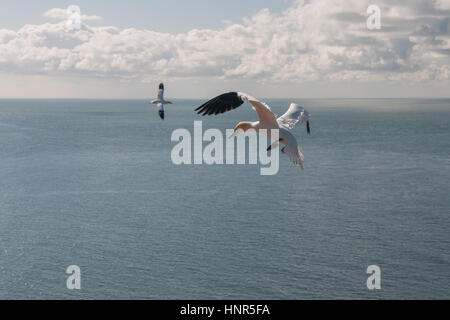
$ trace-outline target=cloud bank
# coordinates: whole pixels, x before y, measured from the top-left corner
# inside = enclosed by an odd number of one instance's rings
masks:
[[[64,20],[69,19],[71,15],[67,9],[53,8],[43,13],[44,17],[53,19]],[[99,16],[80,15],[80,19],[84,21],[87,21],[99,20],[103,19]]]
[[[70,31],[66,28],[67,11],[55,8],[44,13],[44,17],[63,20],[36,25],[26,25],[17,31],[0,29],[0,72],[31,74],[86,74],[90,76],[151,81],[153,76],[169,78],[194,78],[213,77],[227,79],[239,78],[278,82],[333,81],[349,80],[364,81],[437,81],[450,79],[450,0],[378,0],[377,4],[381,10],[381,30],[367,30],[366,23],[368,15],[366,11],[371,2],[364,0],[313,0],[305,4],[301,1],[295,2],[289,9],[277,15],[265,9],[237,24],[227,24],[222,30],[195,29],[185,33],[173,34],[131,28],[122,30],[113,26],[93,27],[86,23],[91,20],[100,20],[99,16],[81,16],[82,29]]]

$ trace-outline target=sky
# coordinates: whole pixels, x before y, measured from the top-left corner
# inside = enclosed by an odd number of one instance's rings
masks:
[[[152,98],[160,81],[166,83],[166,96],[173,98],[206,98],[230,90],[247,92],[255,96],[269,98],[345,98],[418,97],[431,98],[450,97],[450,0],[239,0],[219,1],[209,0],[175,1],[102,0],[92,1],[76,0],[72,2],[43,0],[39,1],[0,1],[0,98]],[[80,28],[69,28],[67,22],[70,18],[67,12],[68,5],[77,5],[81,11]],[[368,28],[367,21],[373,13],[366,10],[374,2],[380,10],[380,29]]]

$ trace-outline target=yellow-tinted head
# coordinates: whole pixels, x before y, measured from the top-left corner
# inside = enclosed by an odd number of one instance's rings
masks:
[[[239,122],[235,128],[234,130],[236,131],[240,129],[244,131],[245,133],[248,130],[253,128],[251,122]]]
[[[234,133],[228,138],[230,138],[238,134],[240,129],[241,131],[246,132],[248,130],[253,129],[252,123],[250,122],[239,122],[235,128],[234,129]]]

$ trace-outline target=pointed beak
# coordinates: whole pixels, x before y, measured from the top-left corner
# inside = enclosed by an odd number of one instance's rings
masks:
[[[227,138],[230,139],[237,135],[237,130],[236,130]]]
[[[161,119],[164,120],[164,111],[160,111],[158,112]]]
[[[282,140],[281,137],[279,140],[273,143],[267,148],[267,152],[270,151],[275,148],[279,146],[279,142],[283,141]]]

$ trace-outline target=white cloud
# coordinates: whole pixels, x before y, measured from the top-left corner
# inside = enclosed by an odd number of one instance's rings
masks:
[[[43,13],[44,17],[52,19],[65,20],[70,18],[71,14],[67,9],[53,8]],[[94,16],[85,15],[81,14],[80,17],[82,21],[102,20],[100,19],[103,19],[99,16],[92,15]]]
[[[438,10],[450,10],[450,0],[436,0],[435,5]]]
[[[359,81],[408,80],[415,81],[449,79],[450,51],[449,45],[450,21],[444,11],[449,1],[437,0],[420,0],[398,1],[396,5],[387,0],[378,0],[382,16],[382,30],[372,31],[366,29],[366,10],[371,2],[364,0],[314,0],[304,5],[300,0],[278,16],[265,9],[237,24],[229,23],[220,30],[198,29],[176,35],[132,28],[120,30],[114,27],[91,27],[85,24],[77,31],[67,31],[64,21],[39,25],[26,25],[17,31],[0,30],[0,71],[12,72],[57,74],[86,73],[101,77],[135,78],[145,82],[154,75],[169,78],[198,78],[205,77],[228,78],[251,78],[260,81],[275,81],[298,82],[316,80],[355,80]],[[67,11],[62,9],[52,9],[45,13],[46,17],[66,19]],[[84,20],[93,20],[95,16],[84,16]]]

